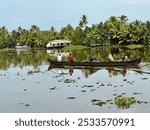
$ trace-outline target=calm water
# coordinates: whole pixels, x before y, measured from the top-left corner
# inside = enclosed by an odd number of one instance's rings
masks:
[[[41,50],[1,50],[0,55],[0,112],[101,112],[150,112],[150,56],[150,48],[146,48],[141,50],[124,50],[130,59],[134,58],[138,56],[142,56],[143,60],[137,68],[112,68],[111,67],[112,71],[108,70],[111,68],[87,68],[82,69],[76,68],[53,68],[48,71],[49,63],[47,62],[47,58],[56,54],[58,50],[51,51]],[[94,55],[100,60],[104,60],[107,56],[108,52],[112,52],[115,59],[118,59],[120,53],[122,49],[110,49],[99,48],[101,49],[88,50],[73,52],[75,59],[79,60],[83,60],[90,55]],[[127,109],[119,108],[115,103],[115,97],[119,95],[126,97],[135,97],[137,102],[133,104]],[[106,103],[102,105],[96,105],[93,101],[96,100],[101,100]]]

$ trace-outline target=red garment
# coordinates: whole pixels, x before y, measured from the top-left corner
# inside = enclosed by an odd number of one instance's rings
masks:
[[[73,60],[73,55],[71,54],[69,54],[68,59],[69,62],[72,62]]]
[[[71,75],[75,72],[74,71],[71,67],[71,69],[69,69],[70,76]]]

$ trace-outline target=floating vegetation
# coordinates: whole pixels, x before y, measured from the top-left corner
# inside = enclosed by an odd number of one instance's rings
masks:
[[[94,85],[88,85],[85,87],[94,87]]]
[[[31,106],[29,104],[25,104],[25,107]]]
[[[25,92],[27,89],[24,89]]]
[[[112,99],[108,99],[105,101],[104,101],[100,99],[92,99],[92,101],[91,101],[93,104],[94,105],[102,106],[108,103],[110,103],[112,105],[113,104]]]
[[[143,80],[147,80],[149,78],[140,78]]]
[[[118,95],[117,97],[122,97],[122,95]]]
[[[81,90],[81,92],[86,92],[86,90]]]
[[[81,86],[81,88],[86,88],[84,87],[90,88],[94,87],[94,85],[83,85],[85,86]]]
[[[58,80],[58,82],[62,82],[62,80]]]
[[[66,99],[76,99],[76,97],[69,97]]]
[[[77,82],[75,80],[71,79],[66,79],[65,78],[64,83],[72,83]]]
[[[41,71],[39,69],[34,71],[30,70],[26,73],[29,75],[30,75],[34,73],[39,73]]]
[[[123,81],[127,81],[127,79],[123,79]]]
[[[55,90],[56,88],[57,87],[54,87],[50,88],[50,90]]]
[[[83,88],[87,86],[85,85],[83,86],[80,87]]]
[[[106,102],[101,100],[96,99],[92,99],[93,106],[94,105],[102,106],[102,105],[106,104]]]
[[[150,103],[146,101],[137,101],[138,104],[146,103],[144,104]]]
[[[105,86],[104,83],[101,83],[100,86]]]
[[[108,99],[108,100],[105,101],[108,102],[112,101],[112,99]]]
[[[97,89],[91,89],[91,92],[95,91]]]
[[[115,105],[120,109],[127,109],[131,107],[131,105],[135,103],[141,104],[145,103],[144,104],[150,103],[150,102],[144,101],[139,101],[134,98],[136,97],[122,97],[122,95],[118,95],[114,100],[112,99],[108,99],[104,101],[100,99],[92,99],[92,101],[91,101],[93,104],[94,105],[102,106],[109,103],[111,105],[113,105],[115,101]]]
[[[115,99],[115,104],[119,107],[117,108],[125,109],[130,108],[130,106],[136,102],[135,98],[133,97],[123,97],[117,96]]]
[[[108,83],[107,86],[112,86],[112,84]]]
[[[33,74],[33,72],[34,71],[30,70],[28,71],[28,75]]]
[[[137,95],[138,94],[143,94],[141,93],[134,92],[133,94]]]

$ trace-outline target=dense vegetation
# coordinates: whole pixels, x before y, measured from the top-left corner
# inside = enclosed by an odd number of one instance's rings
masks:
[[[85,44],[90,44],[111,45],[120,45],[122,46],[132,44],[140,44],[145,45],[150,44],[150,21],[142,22],[138,20],[129,23],[127,18],[128,17],[123,15],[119,17],[112,16],[107,20],[105,22],[101,22],[97,24],[93,24],[91,27],[87,26],[88,21],[87,20],[87,16],[83,15],[79,22],[78,26],[74,28],[69,23],[66,27],[62,27],[62,29],[58,32],[53,26],[48,30],[40,30],[40,28],[33,24],[29,30],[18,27],[19,28],[10,32],[9,32],[6,27],[0,27],[0,48],[11,48],[15,47],[16,44],[19,43],[23,45],[28,45],[32,47],[45,47],[47,43],[51,40],[56,39],[67,39],[72,41],[72,44],[75,44],[80,45],[84,43]]]

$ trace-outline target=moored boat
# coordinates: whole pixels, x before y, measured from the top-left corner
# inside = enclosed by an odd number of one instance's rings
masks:
[[[18,49],[28,49],[30,47],[26,45],[24,45],[20,46],[22,45],[16,45],[15,48]]]
[[[15,49],[26,49],[31,48],[27,45],[23,45],[19,43],[17,43],[17,46],[16,44]]]

